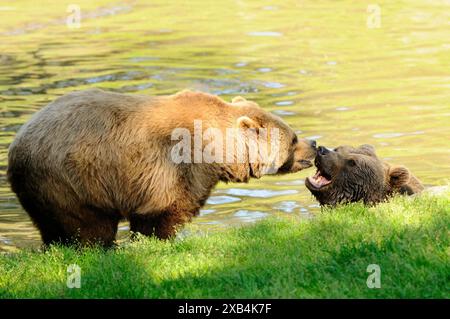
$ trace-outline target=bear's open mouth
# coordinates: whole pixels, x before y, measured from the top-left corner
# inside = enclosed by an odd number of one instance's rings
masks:
[[[317,171],[314,175],[307,178],[310,185],[317,189],[320,189],[325,186],[330,184],[332,181],[332,177],[328,174],[324,172],[323,172],[319,169],[317,169]]]

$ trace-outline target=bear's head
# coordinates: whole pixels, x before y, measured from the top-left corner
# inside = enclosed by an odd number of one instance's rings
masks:
[[[394,166],[382,161],[376,156],[375,149],[370,145],[365,144],[357,148],[349,146],[340,146],[332,150],[321,146],[318,148],[315,160],[317,171],[315,175],[307,178],[305,185],[322,205],[333,205],[361,201],[367,204],[374,204],[380,202],[395,193],[412,194],[420,192],[423,188],[420,182],[410,173],[408,169],[402,166]]]
[[[271,113],[265,111],[256,104],[241,97],[236,97],[232,100],[232,104],[237,111],[237,115],[235,124],[240,131],[244,132],[246,143],[246,149],[248,158],[246,159],[249,170],[249,177],[254,177],[258,178],[267,174],[280,174],[293,173],[312,166],[316,153],[316,142],[302,138],[298,138],[294,131],[279,117]],[[254,145],[258,145],[257,149]]]

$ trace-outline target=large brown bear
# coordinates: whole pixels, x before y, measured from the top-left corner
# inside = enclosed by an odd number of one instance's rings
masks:
[[[366,204],[375,204],[385,200],[389,197],[396,193],[411,195],[422,191],[423,187],[420,181],[403,166],[394,166],[382,161],[376,156],[375,149],[370,145],[365,144],[357,148],[349,146],[340,146],[332,150],[322,146],[318,148],[315,163],[317,170],[315,175],[307,178],[305,185],[322,205],[328,205],[333,206],[346,203],[362,201]]]
[[[277,160],[272,163],[272,173],[277,174],[295,172],[311,166],[316,152],[314,142],[298,139],[292,129],[278,117],[263,110],[255,103],[238,96],[230,104],[215,96],[203,93],[184,91],[174,95],[153,97],[138,95],[126,95],[108,92],[97,89],[89,89],[68,94],[57,99],[38,112],[21,128],[9,149],[8,178],[22,205],[40,231],[44,243],[69,243],[75,240],[82,243],[98,242],[106,246],[113,244],[119,220],[126,219],[130,220],[130,230],[164,239],[174,235],[177,228],[197,214],[209,195],[211,190],[219,181],[232,182],[247,182],[250,177],[259,177],[268,172],[267,165],[257,159],[251,161],[248,156],[242,161],[220,163],[208,160],[180,161],[172,159],[174,147],[180,142],[173,139],[174,128],[194,135],[195,127],[194,120],[201,124],[201,133],[212,127],[225,134],[225,128],[240,128],[245,134],[245,149],[265,130],[279,131],[279,147],[277,153]],[[200,142],[210,141],[212,135],[200,136]],[[194,152],[194,146],[182,158]],[[229,149],[224,149],[225,154],[229,156]],[[193,135],[192,140],[198,142],[198,138]]]

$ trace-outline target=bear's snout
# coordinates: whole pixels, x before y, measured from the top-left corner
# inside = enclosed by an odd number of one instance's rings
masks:
[[[329,149],[323,146],[319,146],[317,150],[317,154],[319,155],[323,155],[321,156],[325,155],[330,152]]]
[[[314,162],[315,166],[319,168],[321,168],[330,164],[329,162],[332,160],[329,155],[333,155],[330,153],[335,152],[324,146],[319,146],[317,149],[316,156]]]
[[[298,143],[298,146],[296,150],[297,156],[295,156],[297,161],[301,163],[303,166],[303,168],[307,168],[311,166],[312,166],[312,162],[315,158],[317,153],[317,142],[314,140],[300,139]]]

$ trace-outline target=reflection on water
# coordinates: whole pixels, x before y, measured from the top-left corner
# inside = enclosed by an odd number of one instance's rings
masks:
[[[238,1],[232,2],[188,1],[97,1],[77,0],[82,12],[81,28],[75,29],[66,27],[67,3],[41,0],[38,8],[33,0],[15,1],[7,11],[0,10],[0,250],[39,245],[39,236],[8,187],[5,176],[8,146],[19,128],[32,114],[57,97],[73,90],[97,87],[119,92],[149,94],[170,94],[187,87],[220,95],[227,100],[239,94],[257,102],[267,110],[284,118],[301,136],[317,139],[319,144],[327,145],[371,143],[376,147],[381,157],[408,167],[428,185],[448,184],[450,152],[448,142],[450,135],[449,119],[450,115],[450,47],[449,38],[450,4],[445,1],[377,1],[382,10],[381,27],[372,29],[367,27],[367,7],[372,1],[284,1],[275,5],[269,1]],[[200,228],[211,229],[255,221],[278,213],[310,219],[320,208],[304,186],[304,178],[314,171],[310,169],[296,174],[266,177],[248,184],[219,185],[194,223]],[[129,227],[124,222],[118,231],[123,238]]]

